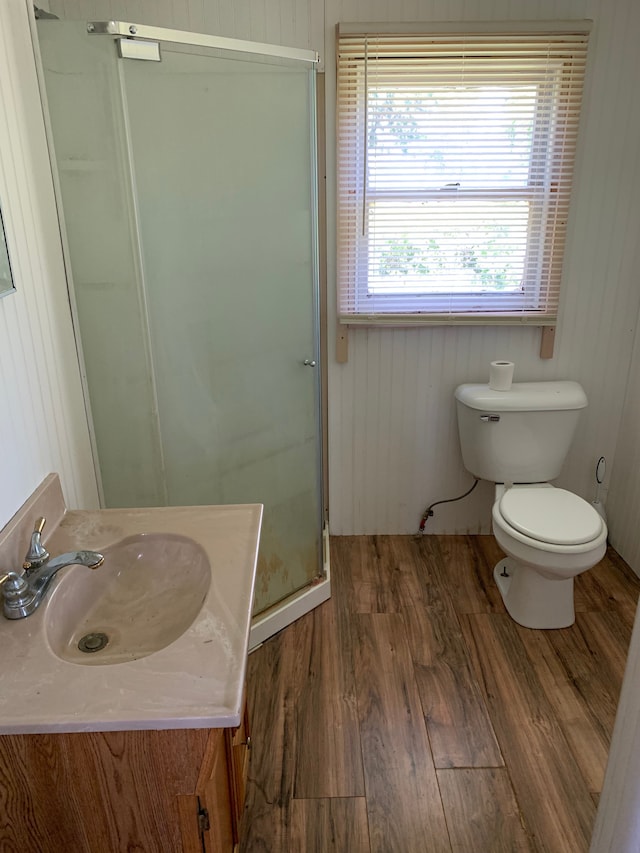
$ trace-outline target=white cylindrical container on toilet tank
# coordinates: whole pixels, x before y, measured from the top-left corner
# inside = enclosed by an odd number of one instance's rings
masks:
[[[515,364],[513,362],[504,360],[498,360],[490,363],[489,384],[489,388],[496,391],[510,391],[512,384]]]

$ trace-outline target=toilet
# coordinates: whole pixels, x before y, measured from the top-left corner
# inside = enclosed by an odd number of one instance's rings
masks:
[[[496,483],[492,517],[494,537],[507,556],[495,566],[494,576],[507,611],[516,622],[528,628],[553,629],[568,627],[575,622],[573,578],[601,561],[606,551],[607,528],[602,518],[590,503],[569,491],[554,487],[551,482],[558,477],[572,441],[581,412],[587,405],[587,397],[582,387],[575,381],[515,382],[508,391],[495,391],[485,384],[462,384],[455,391],[460,441],[465,468],[476,477]]]

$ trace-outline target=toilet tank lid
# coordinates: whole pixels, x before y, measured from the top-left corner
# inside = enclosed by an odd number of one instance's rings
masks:
[[[572,410],[585,408],[588,403],[584,390],[579,383],[571,380],[549,381],[513,383],[509,391],[497,391],[490,389],[489,384],[463,384],[456,388],[455,397],[461,403],[472,409],[487,411],[553,411]]]

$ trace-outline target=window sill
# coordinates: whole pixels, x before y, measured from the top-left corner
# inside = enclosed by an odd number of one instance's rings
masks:
[[[419,313],[403,314],[371,314],[343,315],[338,317],[338,324],[348,326],[380,326],[407,327],[431,325],[491,325],[534,326],[548,327],[557,325],[557,317],[545,315],[537,316],[529,314],[524,315],[520,312],[514,313],[506,313],[500,314],[482,313],[466,314]]]

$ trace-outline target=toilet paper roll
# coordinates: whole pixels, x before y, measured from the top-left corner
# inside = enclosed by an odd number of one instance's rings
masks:
[[[512,383],[514,368],[514,363],[509,361],[493,361],[490,365],[490,371],[489,386],[492,390],[501,391],[506,391],[510,390]]]

